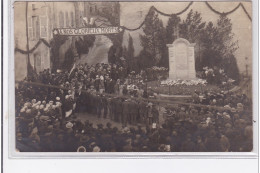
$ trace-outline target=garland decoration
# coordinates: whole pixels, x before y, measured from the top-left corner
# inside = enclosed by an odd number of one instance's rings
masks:
[[[164,16],[168,16],[169,17],[173,15],[174,15],[174,14],[168,14],[161,11],[157,9],[153,6],[151,6],[149,10],[149,11],[145,17],[145,19],[138,27],[133,29],[125,27],[126,26],[122,26],[122,27],[124,30],[133,31],[140,29],[145,23],[147,17],[150,11],[153,10],[160,14]],[[177,13],[176,12],[175,15],[179,15],[180,15],[188,10],[193,3],[193,1],[189,3],[186,8],[181,11]]]
[[[141,29],[145,23],[145,22],[150,11],[153,10],[160,14],[161,15],[171,17],[169,16],[176,15],[180,15],[187,11],[193,3],[193,1],[191,1],[183,10],[177,13],[173,14],[168,14],[163,12],[159,10],[153,6],[151,6],[149,10],[144,19],[144,20],[138,27],[134,28],[128,28],[124,26],[121,26],[121,28],[123,29],[123,33],[126,30],[131,31],[135,31]],[[220,12],[213,8],[209,3],[210,2],[205,1],[206,4],[209,9],[215,13],[219,15],[228,15],[234,12],[241,6],[243,10],[246,14],[250,21],[252,21],[252,19],[251,17],[244,6],[241,2],[233,9],[231,11],[225,12]],[[45,40],[43,39],[39,39],[39,40],[36,44],[31,50],[27,51],[22,50],[18,48],[15,48],[15,51],[19,52],[23,54],[26,54],[31,53],[42,43],[43,43],[48,47],[50,47],[49,43]],[[106,26],[112,26],[112,25],[104,23],[103,23],[97,27]],[[94,21],[107,22],[109,22],[108,21],[98,18]]]
[[[50,48],[50,44],[44,39],[40,38],[42,39],[39,39],[39,40],[35,45],[33,48],[28,51],[25,51],[18,48],[15,48],[15,51],[19,52],[23,54],[26,54],[34,52],[39,46],[41,43],[45,43],[43,44]]]
[[[120,26],[122,27],[124,31],[123,32],[126,30],[131,31],[140,30],[138,29],[142,28],[143,24],[144,25],[148,15],[150,11],[154,9],[156,7],[152,6],[151,6],[148,13],[146,15],[144,20],[138,27],[133,29],[125,27],[126,26]]]
[[[227,15],[232,13],[238,9],[240,7],[241,3],[240,3],[232,10],[228,12],[220,12],[216,10],[206,1],[205,4],[206,2],[206,4],[211,10],[212,11],[217,14],[220,15]]]
[[[244,11],[249,19],[251,20],[249,21],[252,21],[251,17],[247,11],[244,6],[241,2],[232,10],[227,12],[220,12],[216,10],[206,1],[205,0],[206,5],[210,8],[210,10],[219,15],[228,15],[234,12],[241,6]]]
[[[248,12],[247,11],[242,3],[241,2],[241,6],[244,11],[250,20],[251,22],[252,20],[252,19]]]
[[[193,3],[193,1],[191,1],[187,6],[186,8],[185,8],[181,11],[177,13],[176,12],[175,15],[180,15],[188,10]],[[169,16],[170,18],[170,16],[174,15],[174,14],[170,14],[164,13],[160,11],[154,7],[152,8],[158,13],[165,16]]]
[[[155,11],[161,15],[171,17],[169,16],[176,15],[180,15],[188,10],[193,3],[193,1],[191,2],[181,11],[177,13],[173,14],[168,14],[163,12],[159,10],[153,6],[149,9],[149,11],[145,17],[145,19],[137,28],[128,28],[124,26],[121,27],[125,30],[132,31],[134,31],[140,29],[145,23],[145,21],[147,17],[148,13],[149,15],[150,10],[154,10]],[[225,12],[220,12],[216,10],[206,1],[205,2],[207,6],[208,6],[210,10],[219,15],[228,15],[234,12],[241,6],[244,11],[248,17],[250,21],[252,21],[251,17],[247,11],[244,6],[241,2],[233,9],[231,11]]]

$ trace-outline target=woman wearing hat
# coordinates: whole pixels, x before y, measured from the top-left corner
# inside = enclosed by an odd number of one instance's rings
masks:
[[[102,94],[105,90],[104,77],[102,76],[100,76],[100,83],[99,88],[99,92]]]
[[[100,84],[100,80],[99,75],[96,75],[96,78],[94,82],[94,86],[97,92],[99,92]]]
[[[119,89],[120,85],[120,79],[117,79],[116,83],[114,87],[115,94],[118,95],[119,95],[120,87]]]
[[[147,105],[147,125],[151,125],[153,121],[153,111],[152,111],[153,109],[153,105],[150,101]]]

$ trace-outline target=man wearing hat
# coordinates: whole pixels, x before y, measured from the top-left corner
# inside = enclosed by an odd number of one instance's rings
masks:
[[[114,104],[115,102],[115,121],[123,123],[123,106],[122,99],[120,98],[116,98]]]
[[[129,102],[129,111],[130,111],[129,113],[130,119],[129,119],[131,124],[135,124],[137,120],[139,109],[138,111],[138,106],[136,101],[133,99]]]
[[[158,125],[159,121],[159,114],[158,107],[154,104],[152,107],[152,111],[153,119],[152,117],[153,121],[152,119],[153,123],[157,123]]]
[[[122,105],[123,109],[122,123],[124,127],[126,127],[128,120],[129,122],[130,117],[129,113],[130,114],[129,100],[126,99],[123,103]]]
[[[152,112],[153,108],[152,110],[153,105],[150,101],[147,105],[147,125],[151,125],[153,120],[153,110]]]
[[[186,117],[186,112],[184,111],[186,111],[185,107],[182,106],[179,113],[178,114],[179,118],[182,120],[184,120]]]
[[[245,114],[246,114],[244,110],[244,105],[241,103],[237,103],[237,111],[240,117],[241,117]]]
[[[148,114],[147,110],[148,112],[147,107],[147,102],[141,99],[139,99],[139,111],[140,121],[141,123],[145,123],[147,118],[147,112]]]
[[[100,76],[100,80],[99,91],[101,94],[105,91],[105,87],[104,78],[103,76]]]
[[[102,100],[102,95],[96,95],[96,104],[95,104],[97,111],[98,118],[101,118],[102,110],[102,102],[103,98]]]
[[[99,92],[100,84],[100,80],[99,75],[96,75],[96,78],[94,82],[94,86],[97,92]]]

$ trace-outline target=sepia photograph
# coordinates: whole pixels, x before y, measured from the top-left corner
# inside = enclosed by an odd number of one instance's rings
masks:
[[[15,130],[15,152],[22,152],[173,152],[250,152],[254,150],[253,139],[254,130],[253,101],[256,96],[253,92],[253,82],[252,1],[224,1],[220,2],[210,1],[157,2],[83,1],[17,1],[13,4],[13,37],[14,67],[15,91]]]

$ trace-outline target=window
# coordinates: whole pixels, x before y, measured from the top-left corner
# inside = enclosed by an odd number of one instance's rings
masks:
[[[39,18],[37,15],[36,22],[36,27],[35,25],[36,29],[36,35],[35,39],[38,39],[40,36],[40,27]]]
[[[71,25],[73,28],[74,24],[74,14],[75,13],[71,12]]]
[[[61,12],[59,14],[59,27],[63,28],[64,26],[64,14],[65,13]]]
[[[42,67],[41,66],[41,56],[38,54],[35,55],[36,64],[36,68]]]
[[[33,56],[34,60],[34,68],[38,73],[41,69],[41,63],[42,65],[41,60],[41,55],[39,53],[35,53]]]
[[[66,21],[66,27],[70,27],[69,17],[68,12],[65,13]]]
[[[36,10],[36,5],[34,4],[32,4],[32,10]]]
[[[90,7],[90,13],[92,13],[92,7]]]
[[[30,40],[33,39],[33,34],[32,21],[32,17],[28,17],[28,21],[27,19],[28,23],[28,36]]]
[[[40,19],[40,34],[41,38],[47,38],[47,17],[45,16],[41,16]]]
[[[40,31],[38,30],[40,30],[39,23],[39,17],[37,16],[32,16],[32,37],[31,37],[33,40],[38,39],[40,35]]]

